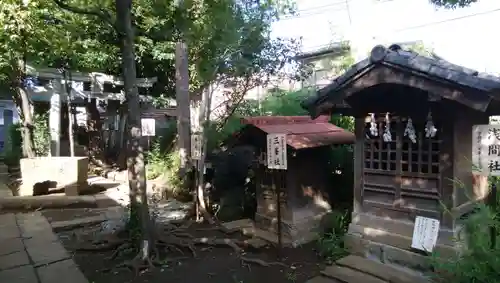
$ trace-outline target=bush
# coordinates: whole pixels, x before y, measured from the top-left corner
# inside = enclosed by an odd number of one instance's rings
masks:
[[[34,142],[35,152],[36,156],[48,156],[50,152],[50,146],[51,140],[50,135],[50,131],[48,123],[48,113],[41,114],[34,114]]]
[[[182,181],[179,174],[180,162],[180,158],[178,150],[167,153],[161,150],[161,141],[155,141],[146,156],[147,163],[146,170],[147,179],[159,179],[160,183],[163,188],[162,194],[166,197],[183,198],[189,196],[189,192],[184,189],[182,185]]]
[[[164,154],[161,149],[161,145],[159,141],[154,141],[146,155],[147,165],[147,172],[146,170],[147,179],[155,179],[162,175],[162,174],[166,172],[169,166],[168,161],[167,154]]]
[[[21,127],[20,123],[10,124],[7,130],[7,134],[6,139],[4,146],[4,150],[3,155],[6,165],[11,166],[15,166],[19,164],[19,161],[22,157],[22,142]]]
[[[489,283],[500,282],[500,247],[499,243],[500,239],[497,233],[496,246],[492,248],[491,239],[491,227],[495,228],[497,232],[500,231],[500,222],[498,216],[498,210],[496,211],[482,203],[477,205],[471,214],[462,220],[463,228],[463,233],[459,233],[465,237],[455,239],[463,249],[459,255],[451,258],[445,258],[436,253],[431,256],[431,262],[434,272],[431,276],[438,282],[449,282],[458,283],[481,282]]]
[[[318,240],[318,246],[320,255],[325,258],[329,262],[333,262],[347,255],[347,251],[344,245],[344,237],[347,232],[349,223],[349,211],[341,212],[337,211],[333,211],[323,217],[320,224],[321,234]]]

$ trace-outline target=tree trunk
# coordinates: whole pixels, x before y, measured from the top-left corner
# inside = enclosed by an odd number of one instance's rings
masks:
[[[97,108],[97,99],[93,98],[88,102],[86,103],[87,121],[87,131],[89,138],[88,149],[90,160],[94,163],[99,166],[103,166],[102,162],[103,158],[100,144],[101,138],[102,125],[101,121],[100,114]]]
[[[213,224],[215,222],[210,214],[209,214],[206,202],[205,191],[204,169],[205,165],[205,160],[207,153],[207,135],[210,119],[211,102],[212,98],[212,91],[208,86],[204,91],[199,111],[199,125],[201,134],[201,154],[200,159],[198,162],[197,190],[196,194],[198,199],[199,211],[206,220]]]
[[[121,168],[127,168],[126,155],[121,149],[127,146],[127,132],[126,134],[127,126],[128,114],[126,110],[120,109],[119,135],[117,144],[117,148],[115,148],[116,152],[118,152],[118,159],[117,163],[120,169]]]
[[[178,146],[180,157],[180,172],[181,178],[185,179],[187,173],[190,168],[190,159],[191,155],[190,140],[190,131],[191,127],[190,116],[189,78],[187,44],[181,40],[176,46],[176,58],[175,62],[176,66],[176,91],[177,113]]]
[[[21,103],[20,108],[22,113],[20,113],[23,121],[22,134],[22,148],[23,156],[29,158],[34,158],[36,155],[34,144],[34,127],[33,123],[32,102],[23,86],[21,81],[20,84],[16,89],[16,92],[18,99]]]
[[[139,241],[138,246],[141,246],[141,258],[145,260],[150,257],[153,243],[152,235],[146,190],[146,178],[144,158],[144,153],[140,144],[141,134],[141,126],[138,88],[136,84],[136,69],[134,51],[134,36],[132,26],[131,12],[132,8],[132,0],[115,0],[117,17],[117,23],[121,42],[122,60],[122,68],[125,92],[128,108],[128,124],[129,136],[127,149],[128,153],[127,163],[130,192],[130,212],[129,227],[139,229],[140,235],[131,235],[132,237],[137,236],[135,240]]]
[[[73,157],[75,156],[75,145],[73,128],[72,109],[71,102],[69,96],[68,97],[68,104],[67,102],[68,108],[68,135],[70,151],[70,156]]]
[[[75,156],[75,145],[73,129],[74,129],[73,125],[74,125],[72,106],[71,102],[72,100],[72,95],[71,93],[73,88],[72,83],[73,83],[72,78],[71,72],[67,70],[64,70],[63,74],[64,78],[66,94],[67,108],[68,130],[68,138],[69,144],[70,156],[73,157]]]

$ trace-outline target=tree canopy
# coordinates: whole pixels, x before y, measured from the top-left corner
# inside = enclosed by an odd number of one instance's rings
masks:
[[[182,31],[189,48],[190,89],[194,93],[199,93],[206,83],[219,79],[242,81],[246,78],[252,78],[254,84],[264,84],[269,76],[277,76],[298,49],[299,42],[295,40],[274,39],[270,37],[271,23],[284,14],[293,12],[293,4],[285,0],[246,1],[232,0],[197,0],[183,1],[178,4],[174,1],[134,0],[133,15],[133,26],[136,34],[135,45],[138,77],[157,77],[159,82],[150,93],[157,95],[173,96],[175,77],[174,63],[175,43],[179,38]],[[0,35],[0,70],[3,75],[11,73],[12,62],[26,58],[29,62],[46,67],[60,67],[63,62],[69,62],[71,68],[76,71],[101,71],[117,75],[121,74],[119,41],[115,22],[116,14],[113,1],[107,0],[98,1],[80,0],[44,0],[34,1],[4,0],[0,9],[0,23],[3,31]]]

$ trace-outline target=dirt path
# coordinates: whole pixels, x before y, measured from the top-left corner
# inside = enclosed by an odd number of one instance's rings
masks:
[[[122,262],[124,258],[113,260],[107,259],[113,252],[78,252],[74,253],[74,259],[90,282],[102,283],[121,283],[125,282],[146,283],[191,283],[195,282],[218,283],[254,283],[266,282],[281,283],[304,282],[317,275],[324,267],[318,257],[312,244],[293,249],[289,248],[282,250],[283,262],[286,267],[276,266],[265,267],[252,264],[243,264],[231,248],[220,247],[197,247],[197,257],[193,258],[189,253],[183,255],[177,252],[166,254],[169,258],[186,257],[186,259],[175,261],[158,268],[144,272],[136,277],[131,271],[124,269],[114,269],[116,265]],[[277,261],[275,248],[268,247],[257,250],[245,252],[246,257],[256,258],[271,262]],[[203,237],[224,236],[217,232],[198,231],[200,227],[205,228],[206,226],[193,225],[187,232],[196,237]],[[73,247],[77,244],[73,236],[76,231],[71,231],[58,234],[66,246]]]

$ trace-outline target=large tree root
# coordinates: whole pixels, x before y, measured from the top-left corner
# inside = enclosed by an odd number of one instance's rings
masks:
[[[183,223],[171,223],[156,230],[154,244],[151,250],[151,255],[143,256],[143,252],[139,251],[138,255],[131,260],[128,260],[116,266],[116,268],[127,268],[138,274],[144,270],[158,266],[163,266],[171,262],[186,259],[184,256],[184,251],[189,251],[192,257],[197,257],[196,246],[205,246],[209,248],[226,246],[232,249],[239,258],[242,264],[249,267],[250,263],[265,267],[276,266],[280,266],[287,268],[286,264],[279,262],[268,262],[261,259],[251,258],[244,256],[245,249],[249,244],[245,241],[229,238],[205,237],[198,238],[190,234],[186,231],[192,222],[188,221]],[[114,233],[105,237],[99,241],[92,241],[88,245],[76,248],[74,250],[91,252],[100,251],[114,251],[108,259],[113,260],[125,254],[129,254],[134,251],[137,252],[137,248],[128,237],[127,233],[119,233],[121,237]],[[184,257],[160,259],[159,249],[180,253]],[[235,232],[217,224],[217,227],[209,228],[205,230],[217,230],[227,234],[231,234]]]
[[[131,260],[126,261],[116,266],[116,268],[122,268],[124,267],[129,269],[133,271],[137,275],[142,271],[146,269],[151,269],[155,267],[156,266],[160,265],[157,261],[153,260],[150,256],[144,256],[140,253],[139,253]]]
[[[289,267],[285,264],[281,262],[268,262],[260,259],[244,257],[245,256],[241,256],[240,259],[242,262],[243,263],[249,264],[251,263],[259,265],[264,267],[277,266],[281,266],[287,268]]]

